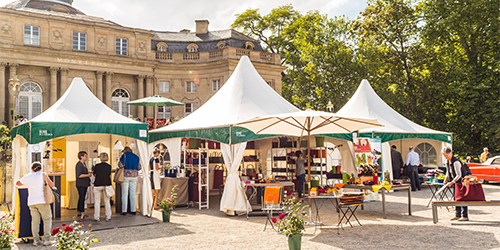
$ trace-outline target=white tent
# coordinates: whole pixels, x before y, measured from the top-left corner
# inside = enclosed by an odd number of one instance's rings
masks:
[[[76,147],[68,147],[68,152],[75,151],[79,140],[90,138],[99,141],[100,146],[104,146],[110,155],[112,155],[113,142],[117,140],[137,140],[137,146],[142,166],[147,166],[149,158],[147,151],[147,124],[143,124],[118,114],[103,103],[96,97],[92,93],[81,78],[75,78],[70,86],[60,99],[47,110],[26,123],[12,129],[13,147],[13,185],[25,174],[29,172],[29,145],[38,144],[36,148],[43,149],[45,141],[57,138],[74,138]],[[144,216],[151,211],[152,201],[148,171],[142,171],[144,182],[142,189],[142,196],[141,211]],[[75,166],[68,164],[72,160],[76,162],[76,152],[71,154],[67,152],[66,169],[68,173]],[[15,207],[15,187],[12,191],[14,209]],[[109,163],[114,165],[114,161]]]
[[[300,110],[279,95],[266,83],[255,69],[247,56],[243,56],[231,76],[217,93],[197,110],[180,121],[162,128],[150,131],[150,142],[159,143],[169,139],[186,137],[206,139],[220,142],[226,144],[221,146],[224,160],[228,173],[220,208],[224,212],[231,214],[245,212],[251,207],[247,205],[245,195],[238,176],[237,171],[242,158],[244,149],[247,141],[270,137],[274,135],[256,135],[247,129],[239,127],[233,127],[234,124],[259,116],[292,112]],[[181,161],[175,162],[171,153],[172,165],[179,165]],[[180,140],[176,139],[178,147],[175,151],[180,152]]]
[[[363,80],[355,93],[342,109],[337,112],[338,115],[354,115],[360,117],[373,118],[385,126],[383,127],[364,129],[359,131],[358,137],[381,138],[382,142],[383,160],[383,169],[392,172],[389,142],[397,146],[403,155],[403,160],[408,150],[409,146],[416,146],[421,143],[428,143],[433,146],[437,154],[437,163],[439,167],[442,163],[440,151],[443,143],[452,143],[452,134],[445,132],[433,130],[415,123],[401,115],[384,102],[375,92],[367,80]],[[421,160],[433,153],[431,149],[420,154]]]

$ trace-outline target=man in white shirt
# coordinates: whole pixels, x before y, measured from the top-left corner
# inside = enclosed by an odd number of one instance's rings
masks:
[[[411,189],[412,191],[421,190],[420,179],[419,181],[418,170],[418,166],[420,165],[420,161],[418,153],[414,152],[414,149],[411,145],[409,149],[410,151],[407,155],[406,161],[406,165],[411,168],[410,175],[411,185]]]
[[[43,245],[48,246],[52,245],[54,242],[50,240],[52,223],[52,213],[50,208],[50,204],[45,203],[44,186],[45,181],[52,188],[54,188],[54,184],[45,173],[41,172],[41,164],[38,162],[34,162],[31,167],[32,172],[26,175],[17,181],[16,185],[19,186],[26,185],[28,188],[28,204],[32,218],[32,233],[34,240],[34,245],[42,245],[39,234],[40,218],[42,218],[44,223],[44,240]]]
[[[26,123],[27,121],[23,116],[19,116],[19,120],[18,118],[17,123],[19,125]]]

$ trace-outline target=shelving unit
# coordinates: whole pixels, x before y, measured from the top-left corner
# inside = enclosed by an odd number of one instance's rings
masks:
[[[185,167],[186,172],[192,174],[197,167],[198,173],[198,183],[194,183],[198,185],[198,203],[200,211],[203,208],[209,209],[209,192],[210,190],[209,185],[210,181],[209,160],[209,148],[200,148],[196,149],[186,149],[182,150],[181,165]],[[198,153],[197,157],[187,158],[192,153]],[[202,201],[202,194],[204,194],[206,198],[206,201]],[[189,159],[192,159],[192,162],[189,162]],[[206,156],[203,154],[206,153]],[[197,160],[197,162],[194,161]],[[205,187],[205,189],[202,188]]]
[[[327,171],[326,160],[326,148],[324,147],[318,147],[316,148],[312,148],[311,151],[311,156],[313,160],[314,165],[312,166],[311,167],[311,177],[312,179],[315,175],[320,177],[320,184],[321,186],[326,185],[327,176],[326,175]],[[313,153],[313,151],[317,152],[318,153]],[[317,172],[318,170],[320,173],[318,174]],[[313,171],[316,171],[316,172],[313,173]],[[317,157],[312,157],[315,156]]]
[[[289,180],[296,179],[295,175],[296,169],[295,161],[296,159],[295,152],[300,148],[272,148],[271,151],[272,170],[272,174],[277,175],[281,175],[285,174]]]

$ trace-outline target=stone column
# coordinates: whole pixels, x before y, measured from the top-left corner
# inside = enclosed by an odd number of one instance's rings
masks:
[[[136,99],[139,99],[145,97],[144,94],[144,80],[145,76],[143,75],[139,75],[135,78],[137,78],[137,90],[138,88]],[[143,122],[144,116],[144,106],[137,106],[137,115]]]
[[[61,68],[61,77],[60,90],[59,97],[63,95],[69,86],[68,79],[68,75],[69,69],[67,68]]]
[[[57,91],[57,75],[59,68],[57,67],[51,67],[49,68],[50,76],[50,96],[49,94],[50,100],[50,106],[51,106],[56,102],[58,98]]]
[[[3,62],[0,62],[0,111],[0,120],[3,121],[8,121],[8,110],[6,110],[7,93],[9,93],[6,86],[5,77],[5,68],[7,64]]]
[[[8,112],[9,120],[9,127],[11,127],[14,125],[14,121],[12,119],[10,115],[10,110],[14,110],[15,112],[15,106],[16,98],[18,97],[10,96],[9,94],[9,107],[7,111]],[[9,63],[9,79],[11,79],[15,77],[16,76],[17,78],[17,69],[19,65],[18,63]]]
[[[146,75],[146,97],[154,95],[153,94],[153,77],[152,75],[148,75],[147,77]],[[147,117],[152,119],[153,117],[153,107],[146,107],[146,115]]]
[[[104,72],[102,71],[97,71],[96,74],[96,91],[96,95],[99,100],[104,101],[103,98],[103,76]]]
[[[106,72],[106,85],[105,98],[103,99],[107,100],[105,102],[108,107],[111,107],[111,83],[112,77],[114,73],[112,72]]]

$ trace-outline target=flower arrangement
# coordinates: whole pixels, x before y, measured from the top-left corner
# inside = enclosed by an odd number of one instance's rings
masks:
[[[301,234],[305,230],[304,226],[306,221],[304,220],[307,216],[305,210],[308,206],[303,204],[305,200],[301,199],[297,202],[292,198],[284,202],[285,208],[285,212],[280,214],[277,218],[272,218],[272,222],[278,224],[278,231],[284,233],[288,237],[292,235]]]
[[[13,229],[13,224],[14,220],[12,216],[8,215],[4,216],[0,219],[0,248],[7,248],[11,247],[14,243],[16,237],[15,233],[15,229]]]
[[[178,190],[178,186],[176,183],[171,190],[171,194],[170,197],[164,198],[164,199],[160,201],[159,206],[161,210],[168,212],[173,210],[178,203],[176,199],[177,197],[176,189],[177,190]]]
[[[428,170],[427,174],[429,178],[437,178],[438,175],[443,174],[443,171],[439,169],[430,169],[432,170]]]
[[[90,234],[91,230],[85,232],[82,228],[84,223],[74,221],[71,225],[67,225],[64,223],[59,227],[57,227],[52,230],[52,234],[56,237],[56,242],[54,246],[61,250],[78,250],[82,249],[83,250],[90,249],[90,244],[98,241],[96,238],[90,239],[94,235]],[[91,227],[91,225],[88,226]]]

